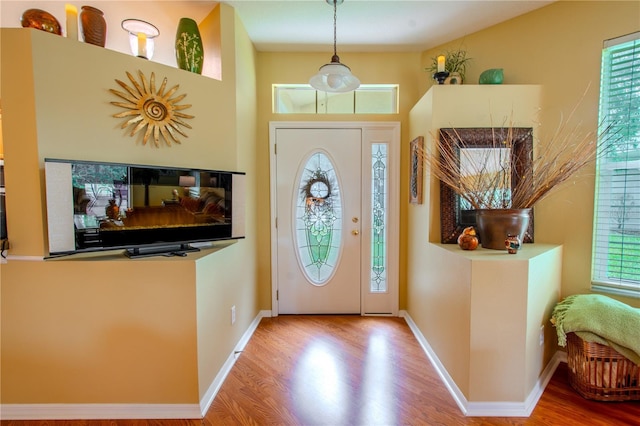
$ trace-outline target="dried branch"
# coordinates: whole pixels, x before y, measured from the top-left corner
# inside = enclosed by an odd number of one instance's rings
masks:
[[[424,147],[419,154],[426,163],[427,170],[470,204],[473,209],[514,208],[529,208],[547,196],[561,184],[575,175],[579,170],[595,161],[599,155],[605,155],[618,135],[611,132],[611,127],[599,131],[581,132],[579,124],[571,127],[569,123],[576,111],[577,105],[567,119],[563,120],[551,138],[542,145],[528,166],[521,170],[515,187],[511,189],[512,163],[508,156],[499,155],[498,161],[488,153],[484,154],[474,153],[473,161],[464,163],[466,168],[461,167],[466,152],[475,148],[468,146],[455,129],[455,149],[445,146],[446,141],[440,139],[435,135],[431,135],[437,140],[436,147]],[[492,132],[492,148],[512,148],[515,142],[513,129],[511,122],[505,133],[504,128]]]

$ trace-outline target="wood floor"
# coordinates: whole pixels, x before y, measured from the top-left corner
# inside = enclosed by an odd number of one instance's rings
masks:
[[[349,316],[281,316],[263,319],[224,383],[203,420],[130,420],[72,421],[2,421],[5,426],[83,425],[162,426],[259,425],[325,425],[332,426],[365,425],[620,425],[640,425],[640,402],[611,403],[585,400],[570,388],[566,379],[566,365],[561,363],[530,418],[465,417],[460,411],[403,319],[397,318]]]

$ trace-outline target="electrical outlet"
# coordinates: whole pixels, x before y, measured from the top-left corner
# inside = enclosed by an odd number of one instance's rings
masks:
[[[235,323],[236,319],[236,308],[234,304],[231,308],[231,324],[233,325]]]
[[[543,324],[540,328],[539,341],[539,345],[542,346],[544,345],[545,335],[545,328]]]

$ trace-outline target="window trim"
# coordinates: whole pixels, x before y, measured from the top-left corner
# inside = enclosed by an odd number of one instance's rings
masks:
[[[399,84],[363,84],[357,89],[351,92],[345,93],[328,93],[316,90],[308,84],[272,84],[272,113],[285,115],[298,114],[307,114],[318,115],[337,114],[354,115],[358,114],[367,115],[377,114],[384,115],[399,115]],[[278,93],[280,89],[284,89],[299,90],[308,92],[311,98],[311,92],[314,92],[315,108],[315,112],[294,112],[280,111],[280,98]],[[390,92],[391,100],[388,108],[394,112],[366,112],[358,111],[357,98],[357,93],[364,93],[373,91],[375,90],[384,91],[386,90]],[[322,108],[321,103],[331,96],[347,96],[352,95],[352,109],[348,112],[328,112],[322,110],[327,108]]]
[[[640,299],[640,271],[632,270],[630,274],[633,279],[626,278],[623,274],[623,266],[625,261],[629,264],[637,264],[634,260],[637,241],[621,242],[620,276],[611,278],[608,272],[611,252],[611,237],[616,234],[611,225],[611,220],[616,220],[614,200],[616,196],[608,185],[614,186],[616,180],[622,184],[622,208],[634,208],[632,199],[628,204],[628,195],[640,186],[640,158],[629,157],[638,147],[625,147],[625,144],[640,143],[640,125],[631,114],[640,103],[640,73],[636,73],[637,65],[636,61],[640,60],[640,31],[604,41],[602,53],[600,97],[600,122],[604,124],[603,129],[607,128],[611,123],[616,124],[607,114],[618,107],[625,116],[619,128],[627,132],[627,136],[622,142],[624,158],[620,161],[604,155],[598,157],[596,176],[596,189],[594,201],[594,215],[591,284],[591,290]],[[630,48],[628,55],[630,62],[618,61],[615,66],[613,62],[616,46],[619,54]],[[623,79],[630,75],[629,80],[621,87],[614,87],[617,79]],[[638,226],[638,218],[631,217],[629,227]],[[615,95],[620,93],[629,98],[622,101],[616,101]],[[626,211],[622,219],[622,226],[627,225]],[[623,237],[627,235],[632,238],[634,234],[620,233]],[[630,250],[626,255],[632,258],[625,257],[624,249]],[[636,216],[640,213],[632,211],[632,215]],[[616,174],[616,169],[622,173]],[[629,43],[633,45],[623,47]]]

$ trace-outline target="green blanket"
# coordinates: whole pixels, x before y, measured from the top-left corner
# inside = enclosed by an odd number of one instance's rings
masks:
[[[603,295],[594,294],[569,296],[557,304],[553,311],[551,322],[555,325],[558,338],[558,344],[562,347],[566,346],[566,333],[574,332],[585,341],[608,345],[633,362],[640,365],[640,310]]]

